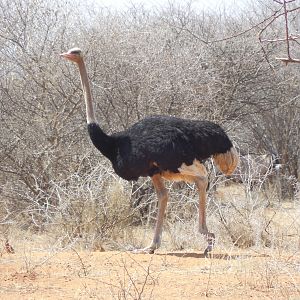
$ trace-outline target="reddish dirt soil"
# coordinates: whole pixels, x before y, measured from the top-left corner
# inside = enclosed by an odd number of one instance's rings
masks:
[[[0,299],[208,299],[300,299],[300,255],[271,256],[257,253],[239,253],[231,254],[215,252],[211,258],[205,258],[201,252],[158,252],[154,255],[134,254],[127,252],[91,252],[85,251],[79,252],[75,251],[50,253],[44,252],[18,253],[12,254],[2,253],[0,268]]]

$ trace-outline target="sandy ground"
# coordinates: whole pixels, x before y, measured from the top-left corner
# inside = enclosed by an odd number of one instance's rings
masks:
[[[283,255],[279,252],[276,257],[252,251],[235,253],[218,253],[217,248],[211,258],[205,258],[202,253],[196,251],[178,252],[158,252],[154,255],[138,254],[133,254],[129,252],[93,252],[72,250],[65,252],[54,252],[38,251],[10,254],[2,252],[0,268],[0,299],[205,299],[300,299],[300,254]]]

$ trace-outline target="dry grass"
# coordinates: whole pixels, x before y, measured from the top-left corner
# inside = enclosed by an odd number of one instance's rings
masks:
[[[24,299],[47,297],[51,299],[60,299],[60,294],[64,294],[65,299],[167,299],[231,298],[256,299],[270,298],[283,299],[300,297],[300,246],[299,231],[300,208],[297,193],[293,200],[282,202],[272,196],[275,192],[256,189],[252,190],[237,184],[226,186],[219,183],[217,191],[209,190],[208,205],[208,226],[217,236],[216,247],[210,259],[205,258],[200,250],[205,248],[206,241],[198,232],[197,223],[198,196],[196,189],[192,186],[177,188],[170,183],[170,200],[164,228],[162,246],[155,255],[133,255],[125,250],[147,245],[152,239],[156,208],[156,198],[152,195],[143,195],[146,201],[140,201],[138,206],[133,207],[132,202],[138,193],[129,184],[109,176],[103,176],[103,170],[99,170],[88,177],[81,179],[79,186],[77,178],[67,189],[57,185],[56,190],[60,200],[59,205],[51,213],[51,218],[46,222],[39,232],[21,229],[17,217],[9,224],[2,224],[1,248],[1,266],[0,279],[3,283],[0,289],[1,299],[17,299],[21,294]],[[4,246],[7,241],[15,249],[15,254],[9,254]],[[110,250],[123,250],[117,253]],[[146,180],[142,185],[149,185]],[[99,185],[95,185],[97,178]]]

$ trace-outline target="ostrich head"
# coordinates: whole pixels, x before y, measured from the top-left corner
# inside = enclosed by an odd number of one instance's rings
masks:
[[[82,58],[82,52],[80,48],[73,48],[71,49],[67,52],[66,53],[62,53],[61,56],[67,59],[76,63],[78,63]]]

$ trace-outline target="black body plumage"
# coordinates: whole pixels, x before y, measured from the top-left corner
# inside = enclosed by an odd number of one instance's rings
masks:
[[[179,172],[178,169],[182,164],[191,165],[195,159],[201,161],[206,159],[213,155],[227,152],[233,145],[222,128],[217,124],[207,121],[188,120],[174,117],[164,116],[152,116],[139,121],[125,131],[110,135],[106,135],[96,123],[88,124],[88,130],[92,141],[96,148],[105,156],[111,160],[114,169],[117,174],[124,179],[129,180],[136,180],[141,176],[152,176],[163,171]]]

